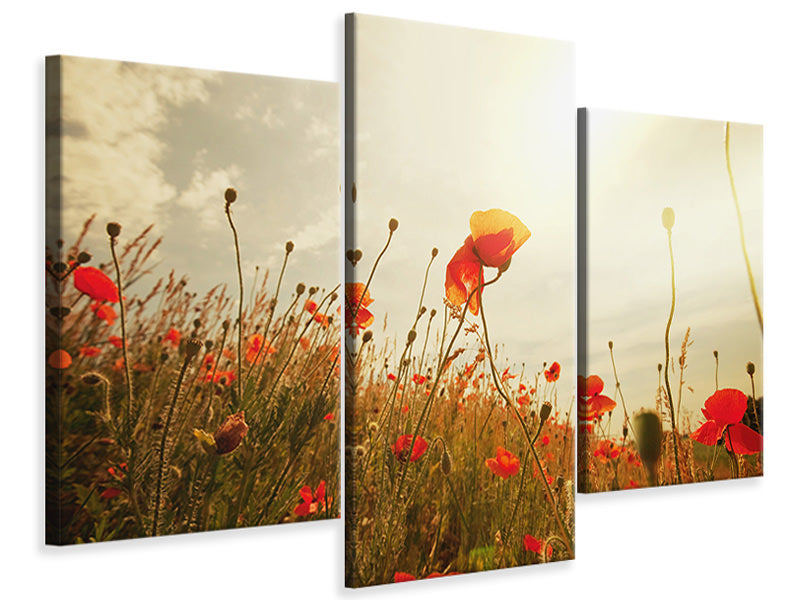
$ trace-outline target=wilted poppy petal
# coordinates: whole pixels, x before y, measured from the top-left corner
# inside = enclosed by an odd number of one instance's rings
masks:
[[[509,260],[514,253],[531,235],[530,231],[515,215],[500,209],[492,209],[485,211],[477,211],[472,214],[470,220],[470,231],[478,255],[486,266],[498,267]]]
[[[727,449],[731,451],[731,445],[733,450],[737,454],[754,454],[762,452],[763,446],[763,436],[741,422],[728,426],[728,430],[724,437]]]
[[[478,288],[483,282],[483,271],[479,260],[473,251],[472,237],[468,236],[463,244],[453,256],[447,266],[446,273],[445,290],[448,301],[457,306],[464,304],[474,289]],[[470,310],[473,314],[478,315],[481,290],[473,295],[469,305]]]
[[[722,434],[724,427],[713,421],[707,421],[701,425],[698,429],[691,433],[690,437],[694,440],[705,445],[712,446],[716,444]]]
[[[734,389],[720,389],[705,401],[704,409],[705,416],[725,425],[737,423],[741,421],[747,408],[747,397],[741,391]]]

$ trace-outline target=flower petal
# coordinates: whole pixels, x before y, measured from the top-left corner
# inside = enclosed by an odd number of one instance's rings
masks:
[[[483,272],[481,264],[473,250],[472,236],[468,236],[463,244],[453,256],[447,266],[446,273],[445,289],[447,299],[454,305],[459,306],[465,303],[473,290],[483,283]],[[470,310],[473,314],[478,315],[481,290],[473,295],[469,305]]]
[[[477,253],[480,258],[486,266],[498,267],[509,260],[517,249],[531,236],[530,231],[518,217],[501,209],[491,209],[486,211],[477,211],[472,214],[470,220],[470,229]]]
[[[747,397],[741,391],[734,389],[721,389],[716,392],[706,400],[703,411],[707,418],[709,417],[723,425],[738,423],[743,419],[747,406]]]
[[[742,423],[736,423],[728,426],[728,432],[725,436],[726,449],[730,450],[732,445],[733,451],[737,454],[754,454],[762,452],[763,446],[763,436]]]
[[[702,444],[709,446],[714,446],[721,436],[724,428],[725,427],[712,420],[704,423],[696,430],[689,435],[694,440]]]

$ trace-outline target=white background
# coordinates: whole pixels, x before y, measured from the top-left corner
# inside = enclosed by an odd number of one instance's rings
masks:
[[[2,227],[3,286],[2,377],[0,440],[2,507],[0,593],[5,597],[107,598],[170,597],[326,598],[330,597],[399,598],[411,593],[420,598],[550,597],[660,597],[749,598],[759,593],[784,597],[795,595],[798,522],[798,350],[798,164],[798,66],[800,51],[792,2],[655,2],[437,2],[433,1],[373,2],[112,2],[17,2],[4,5],[2,35],[2,136],[0,146],[4,205]],[[43,547],[43,267],[43,55],[59,53],[327,80],[343,79],[343,12],[353,11],[572,40],[577,44],[577,102],[584,105],[765,124],[765,317],[766,475],[763,479],[578,498],[577,558],[574,562],[349,592],[342,588],[343,559],[341,521],[60,549]]]

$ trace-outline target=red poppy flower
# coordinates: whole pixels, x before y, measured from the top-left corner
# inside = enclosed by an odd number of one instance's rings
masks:
[[[401,409],[401,413],[404,414],[408,413],[410,409],[410,408],[408,405],[404,405]]]
[[[321,480],[315,493],[312,493],[312,489],[307,485],[303,487],[300,491],[302,502],[295,507],[294,513],[299,516],[305,516],[326,510],[326,499],[325,492],[326,484],[324,480]]]
[[[233,370],[229,370],[227,371],[207,372],[204,379],[207,382],[211,381],[213,374],[213,383],[225,386],[230,386],[236,377],[236,372]]]
[[[110,500],[115,498],[120,495],[121,491],[119,488],[109,487],[100,494],[100,498],[104,500]]]
[[[520,462],[518,457],[501,447],[497,447],[496,457],[492,458],[486,459],[485,464],[494,474],[504,479],[514,475],[518,474],[520,467]]]
[[[539,442],[540,446],[545,446],[549,445],[551,440],[549,436],[545,434],[546,435],[543,435]]]
[[[314,314],[317,310],[318,306],[316,302],[315,302],[310,299],[308,299],[305,303],[304,308],[308,313]]]
[[[211,371],[215,365],[215,357],[213,352],[208,352],[204,357],[201,364],[201,368],[207,371]],[[207,375],[207,381],[210,376],[211,375]]]
[[[543,554],[543,542],[539,539],[532,536],[527,533],[524,537],[524,546],[526,551],[530,551],[539,554]],[[553,551],[553,547],[549,544],[547,548],[547,553],[548,559],[552,557]]]
[[[601,440],[598,444],[594,452],[594,456],[598,458],[600,462],[604,463],[611,459],[619,457],[621,451],[620,447],[609,440]]]
[[[424,383],[427,379],[426,377],[418,374],[414,374],[412,377],[412,380],[415,384],[420,385]]]
[[[517,375],[512,375],[509,373],[510,367],[507,367],[502,374],[501,379],[502,382],[505,382],[507,380],[512,379],[517,377]]]
[[[553,362],[549,368],[544,372],[545,379],[549,382],[554,382],[559,379],[561,369],[561,365],[557,362]]]
[[[114,346],[118,348],[122,348],[122,338],[118,336],[114,335],[113,335],[108,338],[109,342]]]
[[[363,283],[345,283],[346,314],[345,319],[345,326],[349,334],[354,337],[358,336],[360,330],[366,329],[374,322],[374,315],[365,308],[370,305],[373,301]],[[358,306],[360,300],[360,306]]]
[[[328,317],[322,313],[319,312],[314,315],[313,320],[321,325],[325,329],[330,325],[330,321]]]
[[[113,308],[109,305],[98,302],[93,302],[90,307],[97,317],[105,321],[108,325],[112,325],[117,317],[117,314]]]
[[[390,381],[394,381],[396,380],[396,376],[393,374],[389,373],[387,376],[387,377]]]
[[[78,267],[73,273],[73,282],[77,290],[84,293],[92,299],[98,302],[119,302],[119,294],[117,287],[109,277],[99,269],[92,267]]]
[[[327,421],[332,421],[334,420],[334,416],[333,413],[328,413],[322,418]]]
[[[754,454],[762,451],[763,443],[763,436],[741,422],[747,409],[747,396],[739,390],[733,389],[720,389],[707,399],[701,411],[707,420],[695,431],[691,435],[692,439],[702,444],[711,446],[715,445],[720,438],[724,438],[727,449],[738,454]]]
[[[174,328],[170,328],[164,337],[162,341],[170,343],[176,349],[180,344],[181,334],[178,330]]]
[[[594,421],[604,413],[612,411],[616,406],[616,402],[607,396],[601,394],[604,388],[604,384],[601,378],[595,375],[591,375],[587,379],[579,375],[577,384],[579,401],[578,403],[579,419],[589,422]]]
[[[248,362],[253,363],[257,361],[262,362],[267,355],[275,353],[277,351],[274,347],[270,346],[265,350],[261,350],[264,343],[264,337],[260,334],[253,334],[249,339],[248,346],[245,358]]]
[[[526,395],[521,395],[523,396],[519,396],[517,400],[519,405],[522,406],[527,406],[530,404],[530,400],[528,396]]]
[[[408,573],[404,572],[395,572],[394,577],[394,582],[397,583],[403,582],[412,581],[416,580],[416,577]]]
[[[69,353],[62,349],[59,349],[50,354],[48,361],[49,366],[56,369],[67,369],[72,363],[72,358]]]
[[[508,261],[516,251],[530,236],[530,231],[517,217],[501,209],[491,209],[487,211],[477,211],[472,214],[470,220],[471,234],[466,238],[464,243],[456,252],[447,265],[445,287],[447,300],[458,306],[465,303],[472,292],[483,283],[483,266],[499,267]],[[469,309],[473,314],[478,315],[481,291],[474,294],[469,304]]]
[[[413,436],[412,434],[406,434],[399,437],[395,443],[391,448],[397,459],[401,462],[409,461],[414,462],[420,459],[428,447],[428,442],[421,437],[419,435],[414,442],[413,450],[410,451],[410,458],[409,453]]]
[[[101,348],[92,346],[81,346],[78,352],[79,356],[86,357],[92,357],[97,355],[101,353]]]

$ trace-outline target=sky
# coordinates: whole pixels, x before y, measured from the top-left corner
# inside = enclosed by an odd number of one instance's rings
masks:
[[[150,224],[155,226],[150,238],[164,237],[154,259],[152,273],[134,284],[136,293],[146,293],[159,278],[174,269],[177,277],[188,276],[187,290],[201,295],[219,283],[227,283],[229,291],[236,291],[237,283],[232,237],[224,211],[224,190],[233,186],[239,193],[232,210],[240,239],[246,298],[258,265],[261,277],[270,268],[270,288],[274,290],[287,239],[296,243],[286,271],[280,302],[286,299],[298,282],[330,289],[339,282],[340,201],[339,96],[337,84],[310,81],[70,57],[62,61],[62,234],[68,246],[74,241],[85,220],[94,212],[98,216],[84,246],[96,256],[91,265],[110,260],[105,225],[112,220],[122,224],[122,245]]]
[[[715,389],[715,349],[719,354],[719,385],[751,393],[746,367],[748,360],[756,365],[756,393],[761,396],[762,338],[751,294],[725,158],[725,122],[590,109],[588,113],[587,256],[587,374],[597,374],[605,381],[605,392],[612,396],[615,384],[607,341],[612,340],[621,385],[629,414],[644,406],[653,407],[658,383],[657,364],[665,361],[664,335],[671,302],[670,266],[667,233],[660,220],[664,207],[672,207],[676,216],[672,237],[675,261],[676,307],[670,335],[671,355],[676,361],[687,329],[691,327],[685,379],[693,391],[683,390],[681,413],[695,427],[702,419],[699,409]],[[744,224],[746,245],[763,311],[762,126],[732,123],[730,137],[731,164]],[[621,430],[622,408],[612,414],[612,430]],[[669,374],[674,398],[680,373]]]
[[[388,336],[402,344],[415,316],[425,271],[433,246],[440,251],[431,269],[423,305],[442,311],[446,265],[469,233],[469,219],[474,211],[500,208],[518,216],[531,232],[531,237],[515,254],[510,268],[496,285],[485,290],[484,303],[492,344],[501,344],[500,363],[518,373],[523,362],[529,375],[546,362],[558,361],[562,364],[561,397],[570,397],[574,381],[575,237],[575,170],[574,45],[565,42],[375,17],[355,15],[355,179],[358,194],[355,206],[355,246],[364,252],[354,277],[363,282],[387,238],[389,218],[397,218],[400,225],[370,285],[376,335],[380,343],[385,317]]]

